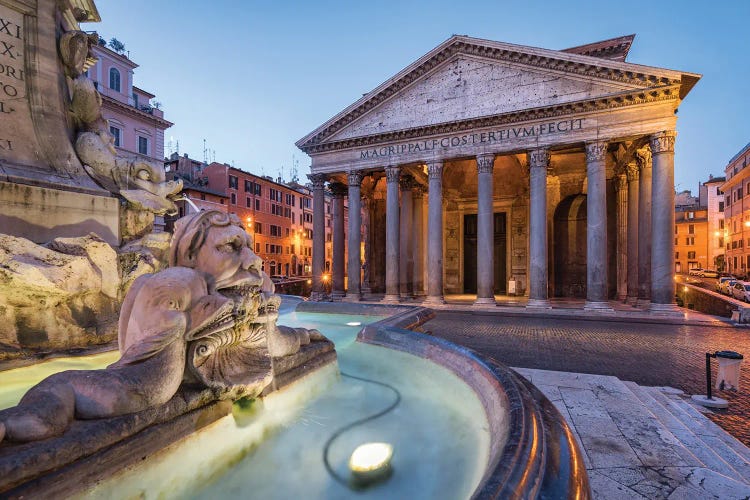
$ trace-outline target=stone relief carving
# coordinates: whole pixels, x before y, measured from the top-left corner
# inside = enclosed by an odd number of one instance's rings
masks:
[[[651,136],[649,143],[653,154],[658,154],[668,152],[674,152],[674,148],[676,136],[676,131],[665,131]]]
[[[606,157],[607,147],[607,143],[603,141],[594,142],[586,143],[586,159],[587,163],[598,162],[604,161]]]
[[[260,258],[252,252],[250,240],[237,216],[208,210],[180,219],[176,225],[169,256],[171,267],[158,273],[141,276],[134,281],[124,301],[119,320],[118,337],[121,359],[103,370],[72,370],[52,375],[28,391],[17,406],[0,412],[0,439],[23,442],[43,439],[63,433],[75,419],[105,418],[137,412],[163,404],[170,400],[183,382],[208,387],[220,399],[258,396],[273,380],[272,357],[284,357],[298,352],[303,345],[327,339],[317,331],[276,325],[280,301],[268,276],[262,272]]]
[[[99,36],[78,31],[69,31],[61,36],[59,44],[60,54],[68,85],[70,100],[70,111],[77,134],[74,148],[86,171],[101,187],[125,199],[132,211],[160,215],[177,213],[177,209],[172,199],[182,190],[182,181],[166,181],[164,167],[160,162],[134,154],[119,154],[114,146],[114,138],[110,133],[108,123],[101,114],[102,100],[92,81],[83,74],[86,61],[90,56],[90,45],[97,42]],[[139,219],[131,216],[123,225],[124,232],[123,239],[129,240],[150,232],[153,216]]]

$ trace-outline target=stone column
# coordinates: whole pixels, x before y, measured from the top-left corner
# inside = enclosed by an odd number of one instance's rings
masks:
[[[371,220],[372,198],[372,191],[370,188],[367,193],[363,193],[362,198],[362,221],[364,254],[363,258],[364,262],[362,266],[362,282],[361,291],[362,295],[366,297],[371,294],[370,272],[372,261]]]
[[[348,173],[348,263],[347,268],[348,280],[347,293],[343,300],[348,301],[359,301],[361,297],[361,204],[360,188],[363,174],[359,171],[353,170]]]
[[[650,299],[651,287],[651,223],[652,161],[650,149],[646,148],[637,152],[637,160],[639,168],[639,190],[638,213],[638,281],[639,285],[637,307],[648,307]],[[669,235],[673,238],[673,229]]]
[[[612,311],[607,302],[607,216],[606,193],[606,172],[605,161],[608,143],[601,141],[586,143],[587,179],[588,190],[587,199],[587,298],[585,309],[595,311]]]
[[[617,256],[617,299],[624,302],[627,296],[627,222],[628,192],[627,173],[623,170],[617,174],[617,182],[616,186],[617,196],[616,214],[617,232],[616,248]]]
[[[547,209],[547,174],[550,156],[547,149],[538,149],[529,152],[530,195],[529,236],[530,262],[529,287],[529,295],[528,308],[551,308],[548,299],[548,252]]]
[[[413,177],[409,175],[405,175],[400,177],[400,213],[399,218],[400,224],[399,247],[399,291],[402,299],[410,298],[413,288],[413,233],[413,202],[412,191],[414,184]]]
[[[326,176],[323,174],[312,174],[307,176],[311,180],[313,187],[313,227],[312,282],[312,287],[311,300],[320,300],[324,299],[325,295],[322,277],[325,267],[325,186]]]
[[[678,313],[679,309],[674,303],[675,288],[674,279],[674,149],[676,131],[664,131],[650,137],[650,145],[653,156],[652,187],[651,232],[652,237],[651,270],[651,296],[650,311],[660,313]]]
[[[493,198],[493,184],[494,154],[484,154],[477,156],[478,188],[477,213],[477,296],[474,305],[495,305],[494,290],[494,221]]]
[[[427,270],[428,288],[428,295],[423,304],[439,305],[444,303],[443,288],[443,226],[442,193],[442,182],[443,162],[439,160],[428,164],[429,187],[428,192],[428,246],[427,250],[428,258]]]
[[[637,164],[634,162],[627,166],[628,190],[627,239],[627,303],[635,306],[638,299],[639,277],[638,279],[639,237],[638,225],[639,223],[639,216],[638,212],[639,206],[639,174]]]
[[[332,246],[333,248],[331,276],[332,274],[332,299],[339,300],[345,295],[345,243],[344,220],[344,200],[347,190],[346,186],[340,183],[331,183],[330,188],[332,195],[332,204],[331,208],[332,216]]]
[[[413,240],[412,251],[414,263],[413,272],[413,292],[415,296],[424,296],[424,263],[425,259],[424,248],[424,198],[423,200],[424,191],[422,186],[418,186],[412,190],[413,204],[413,220],[414,236]]]
[[[386,292],[383,301],[390,303],[399,303],[399,252],[400,248],[399,241],[399,166],[390,166],[385,168],[387,188],[386,197]]]

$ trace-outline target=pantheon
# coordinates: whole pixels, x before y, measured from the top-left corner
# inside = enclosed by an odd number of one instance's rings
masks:
[[[495,304],[495,294],[528,295],[528,307],[548,308],[550,297],[585,298],[585,310],[611,311],[610,300],[620,300],[656,313],[674,312],[674,155],[678,106],[702,75],[625,62],[635,35],[631,35],[562,50],[551,50],[454,35],[298,141],[297,146],[312,157],[310,178],[313,188],[313,296],[321,297],[324,289],[325,250],[324,203],[326,187],[333,195],[332,295],[356,301],[366,294],[383,294],[383,301],[393,303],[424,295],[424,304],[440,304],[447,294],[476,294],[475,304]],[[348,196],[348,227],[344,229],[343,204]]]

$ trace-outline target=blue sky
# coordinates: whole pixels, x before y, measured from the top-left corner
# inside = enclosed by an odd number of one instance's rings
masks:
[[[425,1],[315,1],[297,2],[136,0],[124,1],[98,0],[102,23],[85,25],[83,29],[94,29],[107,39],[117,37],[137,64],[135,85],[156,94],[166,118],[176,124],[165,133],[179,143],[180,152],[203,160],[204,140],[216,159],[259,174],[288,177],[294,158],[298,162],[300,178],[307,174],[310,161],[293,143],[454,33],[543,48],[560,49],[632,33],[637,35],[627,61],[704,74],[679,108],[675,177],[677,188],[697,191],[697,185],[711,174],[720,176],[729,159],[750,141],[750,56],[750,2],[743,0],[707,2],[504,1],[469,2]]]

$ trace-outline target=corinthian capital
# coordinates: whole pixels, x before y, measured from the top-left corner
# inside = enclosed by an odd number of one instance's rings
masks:
[[[428,175],[429,179],[435,179],[442,180],[443,165],[443,161],[436,161],[428,163]]]
[[[628,181],[638,181],[639,177],[639,171],[638,166],[636,162],[630,162],[625,168]]]
[[[398,166],[389,166],[385,168],[386,178],[386,183],[398,183],[400,175],[400,170]]]
[[[646,147],[639,149],[636,153],[636,159],[639,169],[643,170],[644,168],[651,169],[652,157],[651,148]]]
[[[550,160],[550,156],[549,151],[545,148],[540,148],[528,152],[528,159],[530,168],[541,167],[548,168]]]
[[[415,185],[414,178],[410,175],[405,175],[400,177],[400,189],[403,191],[407,191],[413,189],[414,185]]]
[[[486,173],[492,173],[494,165],[494,161],[495,155],[490,153],[491,154],[486,154],[478,155],[476,159],[477,165],[477,169],[479,174]]]
[[[657,154],[669,152],[673,154],[676,135],[676,131],[663,131],[651,136],[649,141],[652,153]]]
[[[348,186],[360,187],[362,180],[362,172],[357,170],[350,170],[347,174]]]
[[[327,175],[319,173],[317,174],[308,174],[308,178],[311,182],[313,186],[313,189],[323,189],[325,183],[327,179]]]
[[[347,193],[347,186],[342,183],[338,182],[330,183],[329,187],[334,198],[343,198]]]
[[[587,163],[598,162],[604,161],[606,156],[607,148],[607,143],[603,141],[597,141],[595,142],[590,142],[586,143],[586,159]]]

